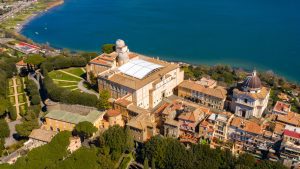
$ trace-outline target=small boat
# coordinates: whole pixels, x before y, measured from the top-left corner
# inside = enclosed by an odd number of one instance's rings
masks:
[[[46,30],[47,30],[47,27],[43,28]]]
[[[34,33],[37,35],[40,33],[36,32]]]

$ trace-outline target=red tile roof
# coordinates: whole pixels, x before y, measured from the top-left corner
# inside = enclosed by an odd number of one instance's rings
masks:
[[[25,60],[21,60],[15,64],[18,66],[27,66],[27,64],[23,61]]]
[[[295,131],[284,130],[284,135],[295,138],[300,139],[300,133],[294,132]]]
[[[288,113],[290,111],[291,105],[283,102],[277,101],[275,106],[274,107],[273,111],[274,109],[274,111]]]
[[[119,111],[113,109],[109,109],[106,114],[108,117],[113,117],[117,116],[121,114]]]

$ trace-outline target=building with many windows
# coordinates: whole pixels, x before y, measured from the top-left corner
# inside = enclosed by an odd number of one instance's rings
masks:
[[[99,91],[106,90],[110,92],[112,98],[116,99],[121,98],[127,95],[130,95],[130,101],[137,106],[144,109],[150,109],[155,107],[166,97],[173,95],[173,89],[183,81],[184,73],[178,64],[168,62],[138,54],[129,52],[128,48],[122,40],[117,40],[116,45],[116,51],[109,54],[103,54],[90,61],[87,67],[87,73],[97,75]]]
[[[188,80],[184,81],[178,85],[178,96],[181,97],[188,99],[192,101],[215,109],[222,110],[224,109],[224,106],[227,95],[227,91],[222,87],[218,86],[213,86],[212,88],[212,85],[208,86],[200,85],[204,83],[201,83],[197,82]]]
[[[48,112],[45,116],[45,121],[43,125],[43,128],[47,130],[56,131],[65,131],[63,130],[73,131],[74,127],[79,123],[85,121],[91,122],[94,126],[98,128],[98,129],[103,127],[102,121],[104,116],[105,112],[100,112],[93,108],[77,105],[69,105],[59,104],[49,108]]]

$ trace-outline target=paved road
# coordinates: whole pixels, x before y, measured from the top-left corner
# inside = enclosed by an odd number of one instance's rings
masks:
[[[27,2],[17,2],[13,5],[13,9],[10,11],[0,16],[0,22],[2,22],[9,18],[14,16],[17,13],[30,6],[33,2],[31,1]]]
[[[82,91],[89,94],[93,94],[94,95],[98,97],[96,98],[99,98],[99,94],[98,93],[91,90],[88,90],[88,89],[84,87],[83,82],[84,84],[85,80],[81,80],[78,84],[78,88]]]
[[[17,120],[15,121],[9,122],[8,124],[10,131],[10,136],[6,138],[5,139],[5,147],[9,146],[16,143],[17,142],[13,137],[13,136],[16,132],[15,128],[16,124],[20,124],[21,122],[21,120]]]

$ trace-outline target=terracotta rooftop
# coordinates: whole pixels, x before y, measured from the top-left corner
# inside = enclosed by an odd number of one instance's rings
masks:
[[[151,114],[149,113],[142,113],[140,114],[134,118],[131,119],[127,124],[128,126],[138,129],[143,130],[147,127],[152,127],[153,129],[156,125],[156,124],[151,118]]]
[[[299,126],[300,124],[300,115],[296,113],[289,111],[291,112],[289,112],[285,115],[281,115],[281,114],[277,116],[277,121],[283,122],[283,123],[292,125],[297,126]]]
[[[185,120],[193,122],[197,122],[196,121],[198,118],[198,114],[194,112],[183,112],[185,113],[181,113],[178,118],[178,119]]]
[[[16,63],[17,66],[27,66],[27,62],[26,64],[23,59]]]
[[[96,64],[108,66],[113,66],[111,65],[114,60],[116,60],[117,54],[116,52],[113,52],[109,54],[104,53],[91,60],[89,63],[92,64]]]
[[[277,112],[275,113],[288,114],[289,111],[290,113],[291,105],[280,101],[277,101],[273,109],[273,111]]]
[[[275,132],[276,134],[281,135],[283,133],[285,126],[284,124],[276,122],[274,130],[274,134]]]
[[[120,105],[124,107],[125,107],[129,106],[132,102],[128,100],[124,99],[126,98],[120,98],[122,99],[117,99],[115,102],[115,103]]]
[[[185,88],[203,93],[207,95],[208,95],[224,100],[222,99],[226,99],[227,92],[224,88],[220,87],[212,88],[206,87],[195,82],[195,81],[186,80],[179,84],[179,87]]]
[[[110,117],[114,117],[119,115],[122,113],[117,110],[111,109],[108,110],[107,111],[106,116]]]
[[[211,87],[213,87],[218,84],[217,83],[215,80],[209,78],[203,77],[198,81],[196,81],[196,83],[204,86]]]
[[[57,133],[58,132],[47,130],[39,129],[35,129],[30,133],[29,138],[30,138],[41,141],[49,143],[52,139]]]
[[[264,133],[263,132],[262,126],[259,125],[259,124],[252,121],[243,119],[239,117],[234,117],[231,123],[231,127],[232,126],[239,128],[239,129],[247,132],[256,134],[260,135]]]

